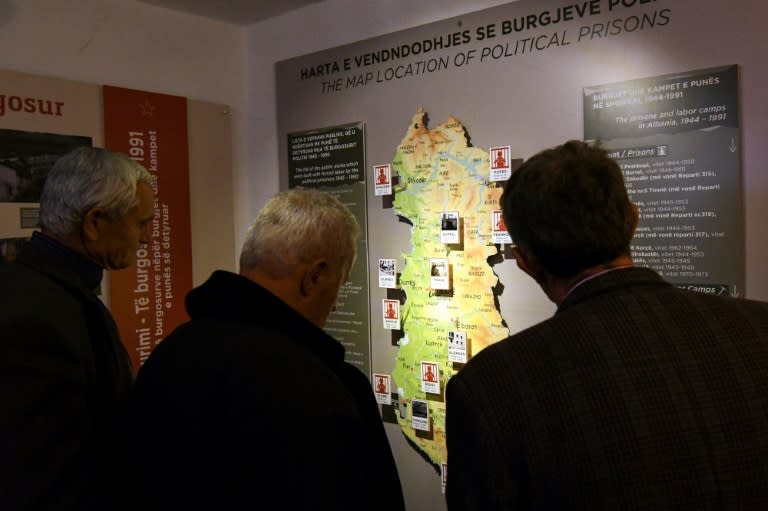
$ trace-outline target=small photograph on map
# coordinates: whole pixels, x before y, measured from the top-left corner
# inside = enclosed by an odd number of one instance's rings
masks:
[[[391,173],[391,167],[388,163],[383,165],[373,165],[374,172],[375,194],[377,196],[388,195],[392,194]]]
[[[493,210],[491,214],[492,236],[492,242],[495,244],[511,244],[512,240],[504,222],[502,210]]]
[[[459,228],[459,218],[458,211],[447,211],[441,213],[441,226],[440,239],[441,243],[450,244],[456,244],[460,243]]]
[[[422,392],[433,394],[441,394],[440,388],[439,369],[437,362],[425,361],[421,361],[421,388]]]
[[[462,364],[467,362],[467,341],[466,332],[460,331],[448,331],[448,360],[451,362],[462,363]]]
[[[396,263],[395,259],[379,259],[379,288],[397,288],[396,275]]]
[[[390,389],[390,375],[375,373],[373,373],[373,386],[376,399],[379,404],[390,405],[392,404]]]
[[[414,399],[411,406],[412,410],[412,426],[414,430],[429,432],[430,431],[429,408],[427,401]]]
[[[489,148],[490,170],[489,181],[506,181],[511,175],[511,159],[510,161],[511,146],[499,146]]]
[[[448,260],[447,258],[430,258],[430,287],[434,290],[450,290],[450,276]]]
[[[383,299],[382,302],[383,325],[385,329],[398,330],[400,329],[400,313],[399,308],[400,304],[398,300]]]

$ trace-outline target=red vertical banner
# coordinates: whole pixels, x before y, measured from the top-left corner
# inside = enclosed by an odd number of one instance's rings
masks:
[[[155,178],[155,216],[152,223],[149,244],[138,251],[136,264],[130,268],[110,273],[110,307],[118,326],[122,340],[132,359],[134,370],[138,369],[161,340],[177,326],[188,319],[184,306],[184,298],[192,286],[191,240],[189,182],[189,163],[186,98],[107,86],[103,86],[104,135],[105,147],[111,150],[124,153],[143,165]]]

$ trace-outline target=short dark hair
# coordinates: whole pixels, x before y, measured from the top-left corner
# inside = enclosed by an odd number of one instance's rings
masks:
[[[526,161],[509,179],[500,200],[505,222],[514,243],[530,251],[547,272],[562,278],[573,277],[585,269],[609,262],[622,255],[629,255],[629,247],[633,232],[633,213],[619,166],[601,147],[572,139],[562,145],[542,151]]]

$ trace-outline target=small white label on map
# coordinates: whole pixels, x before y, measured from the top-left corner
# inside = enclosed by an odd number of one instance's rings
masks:
[[[415,430],[418,430],[428,432],[430,431],[429,406],[427,401],[414,399],[412,402],[412,425]]]
[[[425,361],[421,361],[421,390],[426,393],[437,394],[441,393],[440,387],[439,370],[437,362]]]
[[[399,330],[401,328],[400,323],[400,313],[399,308],[400,304],[398,300],[384,299],[382,300],[383,329]]]
[[[379,259],[379,288],[397,288],[396,275],[396,263],[395,259]]]
[[[376,165],[373,167],[374,171],[375,196],[392,195],[391,173],[391,167],[388,163],[384,165]]]
[[[448,360],[452,362],[463,363],[467,363],[467,351],[466,332],[460,331],[448,331]]]
[[[511,146],[499,146],[489,148],[490,172],[489,181],[506,181],[511,175],[511,165],[510,160]]]
[[[492,242],[495,244],[511,244],[512,240],[504,222],[502,210],[493,210],[491,215],[492,235]]]
[[[430,287],[434,290],[450,290],[450,280],[448,258],[430,258]]]
[[[375,373],[373,373],[373,387],[376,400],[379,404],[388,405],[392,404],[390,389],[390,375]]]
[[[446,244],[456,244],[460,243],[459,226],[459,216],[457,211],[447,211],[442,213],[441,218],[440,242]]]

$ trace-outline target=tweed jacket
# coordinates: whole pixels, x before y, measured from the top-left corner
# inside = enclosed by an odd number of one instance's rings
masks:
[[[616,269],[579,285],[561,304],[553,317],[481,351],[447,384],[448,510],[575,509],[649,510],[768,509],[768,304],[684,291],[662,280],[654,271],[641,268]]]
[[[69,263],[32,244],[26,244],[14,263],[0,266],[0,509],[17,511],[30,509],[58,511],[113,508],[107,489],[110,485],[111,465],[115,458],[117,420],[132,380],[130,362],[110,313]]]
[[[274,509],[307,510],[402,510],[404,506],[398,474],[370,384],[363,372],[343,361],[344,347],[262,287],[241,276],[218,270],[201,286],[191,291],[185,300],[191,320],[171,333],[154,351],[137,375],[133,409],[136,459],[141,461],[138,487],[146,489],[140,508],[149,510]]]

